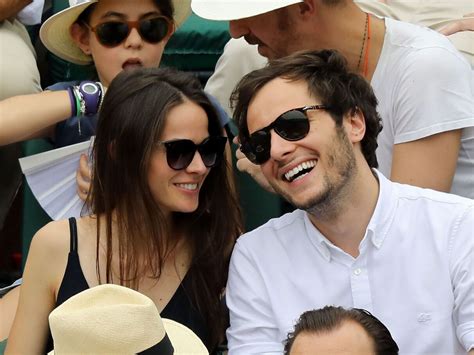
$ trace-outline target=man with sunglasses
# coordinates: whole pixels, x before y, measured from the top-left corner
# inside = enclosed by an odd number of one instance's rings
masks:
[[[202,17],[214,20],[229,20],[229,30],[232,37],[243,38],[250,44],[258,46],[258,53],[269,59],[280,58],[300,50],[337,49],[346,57],[350,70],[362,74],[371,83],[380,104],[379,109],[385,128],[379,137],[379,147],[377,154],[381,171],[393,181],[412,184],[474,198],[474,179],[472,173],[474,169],[474,93],[472,87],[472,70],[469,64],[448,39],[439,34],[421,27],[387,18],[382,18],[369,14],[375,1],[329,0],[205,0],[192,0],[192,7],[195,13]],[[256,177],[261,176],[259,169],[238,154],[237,167]],[[362,11],[357,5],[367,10]]]
[[[247,74],[234,91],[235,117],[238,122],[241,148],[247,158],[259,166],[274,190],[298,209],[239,237],[232,255],[226,297],[230,313],[230,327],[227,332],[230,354],[281,353],[286,335],[300,314],[307,310],[332,305],[367,309],[385,324],[400,347],[400,354],[451,354],[474,353],[474,278],[472,271],[474,244],[474,201],[458,196],[391,182],[377,168],[377,137],[381,129],[381,121],[376,109],[377,101],[369,84],[359,75],[349,72],[343,57],[338,52],[326,50],[319,52],[302,52],[271,62],[267,67]]]

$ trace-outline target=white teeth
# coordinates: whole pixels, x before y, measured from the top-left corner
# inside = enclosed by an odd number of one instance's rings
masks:
[[[196,190],[198,185],[199,184],[175,184],[179,187],[187,190]]]
[[[297,177],[292,181],[294,181],[298,180],[307,175],[309,173],[305,173]]]
[[[312,160],[310,161],[304,162],[300,164],[286,173],[284,175],[287,180],[290,181],[292,177],[304,169],[308,169],[313,167],[316,165],[317,161],[316,160]],[[307,174],[303,174],[295,179],[296,180],[306,175]]]

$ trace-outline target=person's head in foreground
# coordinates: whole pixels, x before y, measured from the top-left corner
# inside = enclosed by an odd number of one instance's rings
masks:
[[[107,87],[114,77],[123,70],[141,67],[158,67],[166,44],[177,27],[183,23],[190,13],[190,0],[69,0],[70,7],[50,17],[41,27],[40,36],[47,49],[61,58],[76,64],[84,65],[94,62],[100,81]]]
[[[83,291],[70,298],[50,313],[49,322],[54,342],[54,349],[48,355],[77,354],[119,354],[128,355],[142,353],[159,355],[186,354],[193,354],[206,355],[208,351],[200,339],[188,327],[169,319],[162,319],[158,310],[152,300],[146,296],[134,290],[122,286],[110,284],[103,284]]]
[[[309,354],[370,355],[397,355],[399,349],[386,326],[369,312],[362,309],[345,309],[341,307],[327,306],[321,309],[308,311],[302,314],[294,327],[294,331],[289,333],[285,345],[285,355]]]
[[[229,186],[227,163],[223,154],[226,143],[217,114],[194,76],[171,69],[143,68],[120,73],[108,89],[99,118],[93,152],[93,174],[90,201],[93,213],[100,216],[97,227],[100,240],[106,242],[107,260],[118,257],[111,243],[119,247],[120,280],[135,287],[143,276],[159,278],[165,261],[173,260],[176,249],[187,250],[184,265],[190,264],[186,276],[192,286],[189,297],[206,320],[209,329],[210,343],[214,345],[224,328],[220,298],[227,279],[227,267],[234,241],[241,231],[238,205],[233,189]],[[111,266],[106,264],[107,283],[113,278]]]
[[[234,118],[238,121],[241,150],[253,163],[260,165],[263,173],[274,190],[298,208],[320,216],[333,216],[340,212],[339,206],[357,183],[373,173],[369,169],[378,167],[375,152],[377,145],[377,136],[381,129],[380,118],[376,110],[377,101],[369,84],[363,77],[348,71],[343,57],[336,51],[325,50],[309,52],[300,52],[282,59],[272,61],[264,68],[253,72],[244,77],[231,96],[235,107]]]

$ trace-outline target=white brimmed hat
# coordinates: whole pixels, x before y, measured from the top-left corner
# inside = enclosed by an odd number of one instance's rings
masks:
[[[69,0],[69,7],[53,15],[44,22],[40,29],[40,37],[43,43],[48,50],[59,57],[73,63],[83,65],[90,64],[92,60],[91,56],[85,55],[75,43],[70,34],[70,27],[84,10],[92,4],[96,3],[100,0]],[[177,29],[188,17],[191,13],[190,0],[172,0],[174,11],[174,22]]]
[[[145,295],[126,287],[110,284],[104,284],[86,290],[75,295],[67,300],[51,312],[49,316],[49,321],[55,349],[47,355],[80,354],[135,354],[154,347],[163,347],[163,355],[172,354],[209,354],[205,346],[195,333],[185,326],[169,319],[162,319],[153,301]],[[174,353],[164,350],[169,341],[174,349]]]
[[[192,0],[191,6],[194,13],[203,18],[213,20],[237,20],[258,15],[281,8],[304,1],[302,0]]]

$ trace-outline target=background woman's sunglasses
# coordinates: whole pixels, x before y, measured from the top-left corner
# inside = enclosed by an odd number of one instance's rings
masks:
[[[181,170],[187,168],[193,160],[196,150],[198,151],[204,164],[207,168],[211,168],[217,165],[221,161],[223,154],[227,138],[218,136],[212,136],[207,138],[201,143],[197,145],[192,141],[187,139],[176,140],[161,142],[156,142],[159,144],[165,146],[166,150],[167,164],[168,162],[169,167],[175,170]]]
[[[116,20],[104,22],[92,27],[86,23],[86,25],[91,31],[95,33],[97,40],[103,45],[107,47],[114,47],[125,41],[134,27],[138,32],[144,41],[155,44],[158,43],[171,34],[173,30],[173,24],[167,17],[161,16],[151,18],[144,19],[137,21],[122,21]]]
[[[270,158],[271,140],[271,136],[270,132],[272,129],[282,138],[289,141],[296,141],[304,138],[308,134],[310,126],[306,111],[310,110],[327,109],[328,107],[324,105],[312,105],[293,109],[283,113],[274,121],[270,125],[251,134],[248,140],[243,140],[240,149],[252,163],[260,165],[264,163]]]

